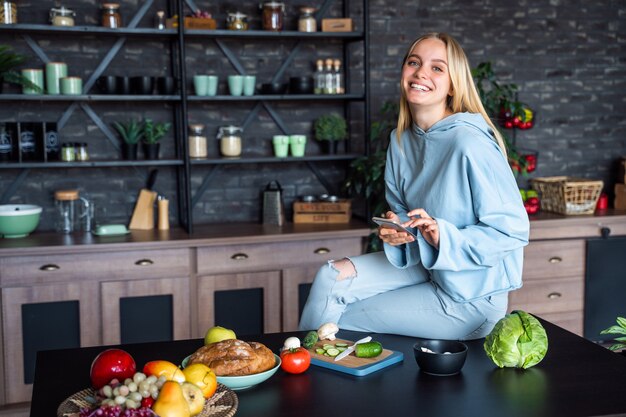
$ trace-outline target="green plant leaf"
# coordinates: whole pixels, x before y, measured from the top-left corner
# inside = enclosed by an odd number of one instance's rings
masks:
[[[616,325],[614,325],[610,327],[601,331],[600,334],[625,334],[626,336],[626,328],[621,327]]]
[[[616,322],[617,320],[618,325],[625,329],[626,329],[626,318],[622,317],[617,317]]]

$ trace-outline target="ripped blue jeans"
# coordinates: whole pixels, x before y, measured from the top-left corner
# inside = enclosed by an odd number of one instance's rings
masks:
[[[505,315],[509,296],[506,292],[471,302],[456,303],[431,280],[426,270],[420,266],[399,269],[390,264],[382,251],[341,260],[330,261],[318,271],[302,314],[299,326],[300,330],[318,329],[321,324],[328,322],[337,323],[340,329],[379,333],[387,333],[418,337],[457,340],[470,340],[484,337],[490,332],[497,321]]]

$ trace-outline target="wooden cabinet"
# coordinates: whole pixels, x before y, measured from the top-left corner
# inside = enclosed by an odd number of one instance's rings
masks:
[[[535,314],[579,335],[583,335],[585,301],[586,239],[600,237],[607,232],[611,235],[626,235],[626,216],[579,216],[565,217],[546,214],[546,218],[531,221],[530,243],[524,251],[523,287],[509,294],[509,311],[519,309]]]
[[[37,350],[91,346],[120,343],[124,324],[132,321],[133,317],[125,317],[121,307],[123,299],[139,299],[157,295],[171,297],[172,311],[171,317],[172,339],[188,338],[190,334],[189,317],[189,280],[190,270],[189,249],[154,250],[104,251],[77,254],[75,253],[0,257],[0,280],[2,295],[2,326],[4,403],[16,403],[30,401],[35,358]],[[142,320],[151,319],[148,313]]]

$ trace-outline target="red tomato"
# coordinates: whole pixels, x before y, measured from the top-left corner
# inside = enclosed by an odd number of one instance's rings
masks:
[[[281,368],[286,372],[294,374],[298,374],[303,372],[307,370],[310,366],[311,358],[310,354],[306,348],[302,347],[294,349],[287,349],[282,351],[280,355],[281,361]]]

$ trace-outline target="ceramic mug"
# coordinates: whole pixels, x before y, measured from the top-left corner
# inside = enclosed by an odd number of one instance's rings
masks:
[[[287,157],[289,151],[290,137],[286,135],[274,135],[272,139],[275,157]]]
[[[42,94],[44,87],[44,75],[42,69],[22,69],[21,72],[23,77],[27,79],[32,83],[37,86],[42,90],[38,90],[24,86],[23,85],[22,90],[23,94],[29,94],[27,95],[38,94]]]
[[[96,80],[96,84],[101,93],[106,94],[116,94],[118,89],[118,77],[111,75],[104,75],[106,76],[101,76]]]
[[[68,71],[66,63],[58,62],[48,62],[45,69],[46,73],[46,88],[48,94],[61,94],[60,83],[60,78],[67,77]]]
[[[61,85],[61,93],[64,95],[78,95],[82,94],[82,79],[79,77],[64,77],[60,79]]]
[[[228,83],[230,94],[234,96],[241,96],[243,92],[243,76],[241,75],[229,75],[228,78]]]
[[[254,95],[255,90],[256,86],[256,76],[252,75],[247,75],[243,76],[243,95],[246,96],[250,96]]]
[[[289,135],[289,143],[291,155],[295,157],[303,157],[305,153],[306,143],[307,140],[306,135]]]
[[[193,80],[194,84],[194,88],[197,96],[205,96],[208,94],[209,82],[209,76],[207,75],[194,75]]]
[[[157,77],[156,82],[156,90],[159,95],[171,95],[175,94],[176,90],[176,81],[174,77],[163,76]]]
[[[207,94],[209,96],[216,96],[218,87],[218,76],[214,75],[207,75],[208,79]]]
[[[130,82],[130,78],[127,76],[118,76],[116,77],[117,83],[117,94],[122,95],[129,95],[131,92]]]

